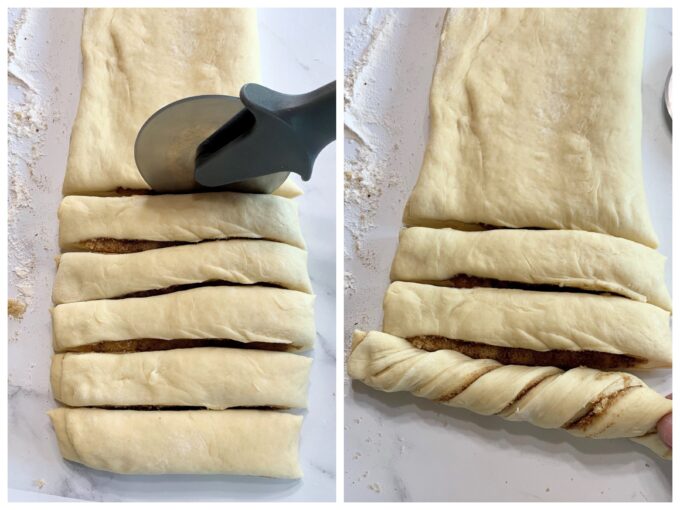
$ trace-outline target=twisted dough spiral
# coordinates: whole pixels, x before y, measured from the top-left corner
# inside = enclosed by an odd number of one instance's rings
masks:
[[[672,403],[645,385],[643,381],[632,375],[620,372],[606,372],[582,367],[564,371],[554,367],[534,367],[515,365],[503,365],[490,359],[473,359],[453,350],[427,352],[414,347],[405,339],[374,331],[368,333],[356,331],[353,337],[352,350],[348,362],[348,375],[376,389],[388,392],[407,391],[415,395],[456,407],[462,407],[483,415],[495,414],[512,421],[526,421],[543,428],[562,428],[574,436],[597,438],[632,438],[650,448],[662,457],[670,458],[671,452],[660,440],[656,432],[656,422],[672,410]]]

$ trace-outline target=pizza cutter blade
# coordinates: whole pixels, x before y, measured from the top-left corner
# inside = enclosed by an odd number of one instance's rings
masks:
[[[257,84],[247,84],[241,89],[240,98],[220,95],[207,95],[185,98],[163,107],[149,118],[139,131],[135,144],[135,159],[140,173],[153,190],[165,193],[189,192],[204,190],[228,190],[255,193],[270,193],[279,187],[292,171],[299,174],[305,180],[309,180],[317,154],[335,138],[335,81],[310,93],[299,95],[282,94]]]

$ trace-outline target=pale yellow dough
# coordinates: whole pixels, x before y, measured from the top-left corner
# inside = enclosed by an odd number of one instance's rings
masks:
[[[163,289],[178,285],[197,284],[214,281],[248,285],[266,283],[304,292],[311,293],[311,286],[307,270],[307,254],[304,250],[281,243],[259,240],[249,240],[233,239],[163,248],[127,254],[109,254],[78,252],[65,253],[60,258],[52,295],[55,304],[120,297],[136,292]]]
[[[232,474],[294,479],[302,476],[298,458],[299,438],[302,416],[274,411],[243,410],[209,411],[146,411],[58,408],[49,412],[63,458],[96,469],[124,474]]]
[[[641,151],[641,75],[646,12],[642,9],[460,9],[448,14],[443,30],[430,96],[430,133],[421,172],[403,215],[406,225],[472,228],[479,224],[509,227],[585,230],[623,237],[655,248],[657,241],[648,213],[642,178]]]
[[[112,406],[119,407],[142,406],[181,406],[223,409],[234,407],[260,407],[303,408],[307,407],[307,390],[312,358],[290,353],[243,349],[208,347],[119,354],[105,353],[71,353],[53,355],[51,371],[51,385],[54,398],[69,406]]]
[[[279,188],[275,190],[272,194],[286,198],[295,198],[303,194],[303,190],[289,177]]]
[[[277,196],[222,192],[176,195],[140,195],[125,197],[100,197],[68,196],[63,199],[59,208],[60,232],[60,245],[63,251],[78,250],[78,243],[89,239],[104,238],[123,240],[137,240],[195,242],[218,239],[239,238],[264,239],[286,243],[301,248],[305,248],[298,217],[297,204],[293,201]]]
[[[671,300],[664,282],[665,257],[653,249],[621,238],[590,232],[567,230],[544,230],[500,229],[476,232],[468,232],[451,229],[436,229],[421,227],[414,227],[401,230],[398,248],[392,265],[391,280],[441,283],[459,274],[529,284],[545,284],[618,294],[639,301],[648,302],[670,311]]]
[[[255,286],[219,286],[215,287],[204,287],[151,297],[88,301],[58,305],[53,310],[54,351],[59,352],[103,341],[117,341],[143,339],[171,340],[176,339],[215,339],[232,340],[244,343],[262,342],[287,345],[289,350],[306,350],[312,347],[315,335],[314,312],[314,296],[296,291]]]
[[[407,340],[376,331],[366,333],[355,330],[348,366],[349,376],[379,390],[389,392],[405,391],[449,406],[462,407],[483,415],[498,415],[511,421],[526,421],[543,428],[563,428],[572,435],[593,438],[640,438],[639,442],[651,447],[659,455],[670,458],[671,452],[668,448],[660,448],[656,430],[657,421],[672,410],[672,402],[646,386],[644,382],[630,374],[619,372],[604,372],[582,367],[565,371],[552,367],[533,367],[514,365],[503,365],[493,360],[471,358],[452,350],[429,352],[415,348]]]
[[[638,368],[671,367],[672,346],[668,312],[655,306],[620,297],[562,292],[550,292],[487,288],[461,289],[395,281],[389,286],[384,301],[384,316],[383,331],[404,338],[429,335],[506,347],[524,348],[539,351],[559,350],[576,351],[584,350],[632,356],[639,359]]]
[[[188,96],[207,94],[237,95],[243,83],[260,81],[259,50],[256,11],[249,9],[87,9],[84,18],[81,45],[83,57],[83,81],[79,106],[72,133],[66,174],[63,187],[63,194],[100,194],[114,192],[117,188],[150,189],[137,170],[134,158],[134,142],[139,130],[148,117],[165,105]]]

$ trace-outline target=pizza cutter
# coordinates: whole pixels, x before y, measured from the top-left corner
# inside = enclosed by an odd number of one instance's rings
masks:
[[[284,94],[254,83],[243,85],[238,98],[224,95],[204,95],[185,98],[161,108],[148,119],[138,133],[134,148],[135,160],[141,175],[154,191],[172,193],[206,190],[227,190],[254,193],[271,193],[281,185],[291,172],[297,173],[306,181],[310,179],[315,159],[324,147],[336,138],[336,85],[334,81],[306,94],[296,95]]]

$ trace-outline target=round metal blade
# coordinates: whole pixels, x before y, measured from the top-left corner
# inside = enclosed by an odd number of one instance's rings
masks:
[[[136,140],[134,150],[136,164],[143,178],[153,190],[161,192],[171,192],[192,191],[202,188],[194,179],[196,148],[201,143],[242,109],[243,105],[238,97],[219,95],[206,95],[186,98],[167,105],[151,116],[141,128]]]

